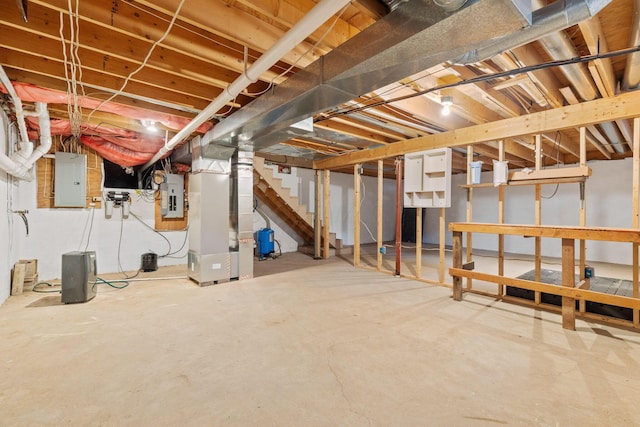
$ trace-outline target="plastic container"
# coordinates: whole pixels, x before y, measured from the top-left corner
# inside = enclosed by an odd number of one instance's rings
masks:
[[[274,253],[274,231],[269,228],[261,228],[257,233],[257,246],[258,258],[262,259],[271,254]]]
[[[471,184],[480,184],[481,182],[482,164],[484,163],[481,161],[470,162],[471,182]]]

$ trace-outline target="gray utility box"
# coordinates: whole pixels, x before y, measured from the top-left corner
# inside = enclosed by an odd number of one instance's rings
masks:
[[[165,218],[184,218],[184,176],[177,174],[165,174],[166,181],[160,185],[161,203],[161,215]]]
[[[74,251],[62,255],[62,275],[61,279],[62,291],[62,303],[76,303],[89,301],[95,297],[96,293],[97,269],[96,255],[94,251],[84,252]]]
[[[55,152],[55,159],[54,182],[54,207],[86,207],[86,172],[87,156],[83,154],[60,152]]]

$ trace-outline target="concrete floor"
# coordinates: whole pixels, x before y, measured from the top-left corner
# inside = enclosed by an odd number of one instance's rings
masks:
[[[0,425],[23,426],[61,425],[84,426],[423,426],[427,425],[470,426],[520,425],[565,426],[640,425],[637,399],[640,394],[640,333],[578,320],[575,333],[561,329],[561,316],[465,293],[464,302],[452,302],[450,289],[352,267],[340,257],[321,262],[295,253],[255,264],[257,278],[202,288],[184,279],[133,282],[122,291],[101,286],[95,299],[85,304],[61,305],[57,294],[27,293],[11,298],[0,307]],[[184,274],[183,268],[163,269],[157,274]]]

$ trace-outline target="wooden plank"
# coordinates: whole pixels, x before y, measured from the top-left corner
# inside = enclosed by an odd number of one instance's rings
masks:
[[[517,171],[510,173],[509,180],[524,180],[547,179],[552,179],[576,177],[587,177],[591,175],[591,169],[586,166],[581,166],[577,167],[570,167],[536,170],[528,173],[523,171]]]
[[[353,171],[354,179],[354,212],[353,216],[354,220],[354,266],[358,267],[360,264],[360,254],[361,246],[360,248],[361,238],[361,210],[360,212],[361,204],[361,181],[360,170],[361,166],[360,164],[356,164]]]
[[[473,188],[468,187],[467,193],[466,210],[466,222],[473,222],[472,207],[473,209]],[[474,153],[473,145],[467,145],[467,184],[471,186],[471,162],[473,161]],[[472,252],[473,244],[472,233],[466,233],[466,261],[467,263],[472,261]],[[466,287],[468,290],[472,289],[472,279],[468,278],[466,281]],[[492,186],[492,183],[486,183]]]
[[[582,289],[575,287],[566,287],[544,283],[515,278],[511,278],[452,267],[449,270],[450,275],[454,277],[455,284],[455,277],[469,277],[486,282],[495,283],[504,282],[507,286],[511,286],[534,291],[538,291],[554,295],[569,297],[573,299],[582,299],[595,302],[634,309],[640,309],[640,299]]]
[[[315,187],[314,224],[314,256],[316,259],[321,258],[322,227],[321,215],[321,211],[320,207],[321,205],[322,183],[322,171],[317,170],[315,176]]]
[[[383,160],[378,160],[378,178],[377,207],[377,270],[380,271],[382,270],[382,262],[383,260],[381,250],[383,243],[383,229],[382,231],[383,218]]]
[[[445,208],[440,208],[439,223],[439,279],[440,283],[444,283],[445,277],[445,222]]]
[[[507,183],[506,186],[515,186],[538,185],[550,185],[570,183],[577,183],[586,181],[586,177],[579,176],[581,177],[575,177],[548,179],[538,179],[526,180],[512,181]],[[479,184],[462,184],[458,186],[461,188],[496,188],[492,183],[483,183]]]
[[[421,269],[422,267],[422,237],[423,217],[422,213],[423,209],[419,207],[416,210],[416,245],[415,249],[416,265],[416,272],[415,274],[417,278],[420,278],[422,273]]]
[[[568,238],[562,238],[562,286],[568,288],[575,288],[575,274],[574,270],[575,260],[575,240]],[[562,296],[562,323],[564,329],[575,330],[575,298],[568,296]]]
[[[12,281],[11,290],[11,296],[19,295],[23,293],[23,289],[26,270],[26,264],[18,262],[14,265]]]
[[[586,242],[584,239],[580,239],[579,244],[579,272],[581,280],[585,281],[585,288],[589,288],[590,284],[590,280],[585,277],[586,259]],[[587,158],[586,149],[586,133],[587,131],[585,127],[580,127],[579,131],[580,139],[580,158],[579,162],[581,167],[586,167]],[[580,193],[581,197],[580,202],[580,226],[586,226],[586,192],[585,190],[586,182],[579,183],[581,189]],[[580,301],[579,308],[580,313],[586,312],[586,301]]]
[[[498,237],[498,275],[504,275],[504,235],[500,234]],[[504,221],[504,186],[498,186],[498,223],[503,225]],[[499,161],[504,161],[504,143],[503,140],[499,141]],[[504,295],[504,288],[503,284],[498,284],[498,295],[500,296]]]
[[[449,231],[455,231],[498,234],[516,235],[533,237],[565,238],[619,242],[640,243],[640,233],[636,230],[630,229],[603,227],[556,226],[544,226],[522,225],[510,224],[506,225],[482,223],[469,223],[453,222],[449,224]]]
[[[538,283],[541,279],[541,237],[535,237],[535,279]],[[541,194],[541,185],[537,184],[535,187],[535,225],[539,227],[542,223]],[[534,295],[534,300],[536,304],[540,304],[541,300],[541,293],[537,290]]]
[[[634,118],[633,123],[633,167],[632,190],[632,227],[636,229],[640,228],[640,178],[640,118]],[[632,291],[635,298],[639,297],[639,280],[638,249],[638,243],[633,243],[633,274]],[[633,323],[636,325],[640,324],[640,311],[634,309],[633,314]]]
[[[323,197],[323,211],[324,215],[323,222],[323,255],[324,259],[329,259],[330,232],[330,170],[324,170]]]
[[[462,301],[462,281],[461,279],[462,275],[452,273],[451,271],[456,270],[462,270],[462,232],[453,231],[452,242],[453,247],[452,260],[452,269],[450,269],[450,274],[453,276],[453,299],[456,301]],[[466,276],[470,278],[470,276]]]
[[[541,133],[545,133],[621,119],[626,119],[640,116],[640,91],[629,91],[610,98],[602,98],[591,101],[543,111],[483,124],[476,125],[398,142],[385,146],[351,153],[336,157],[314,161],[314,169],[333,168],[400,155],[407,153],[435,148],[464,146],[472,144]]]
[[[542,159],[542,155],[541,146],[542,148],[541,136],[542,135],[539,134],[535,135],[535,170],[539,172],[542,168],[541,169]]]

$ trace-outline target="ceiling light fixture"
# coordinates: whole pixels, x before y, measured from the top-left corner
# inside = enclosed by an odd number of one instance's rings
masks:
[[[442,111],[442,115],[449,115],[451,110],[450,109],[453,104],[453,97],[451,96],[443,96],[441,99]]]
[[[142,119],[144,120],[141,120],[142,125],[150,132],[157,132],[158,130],[158,128],[156,126],[156,122],[152,120],[148,120]]]

